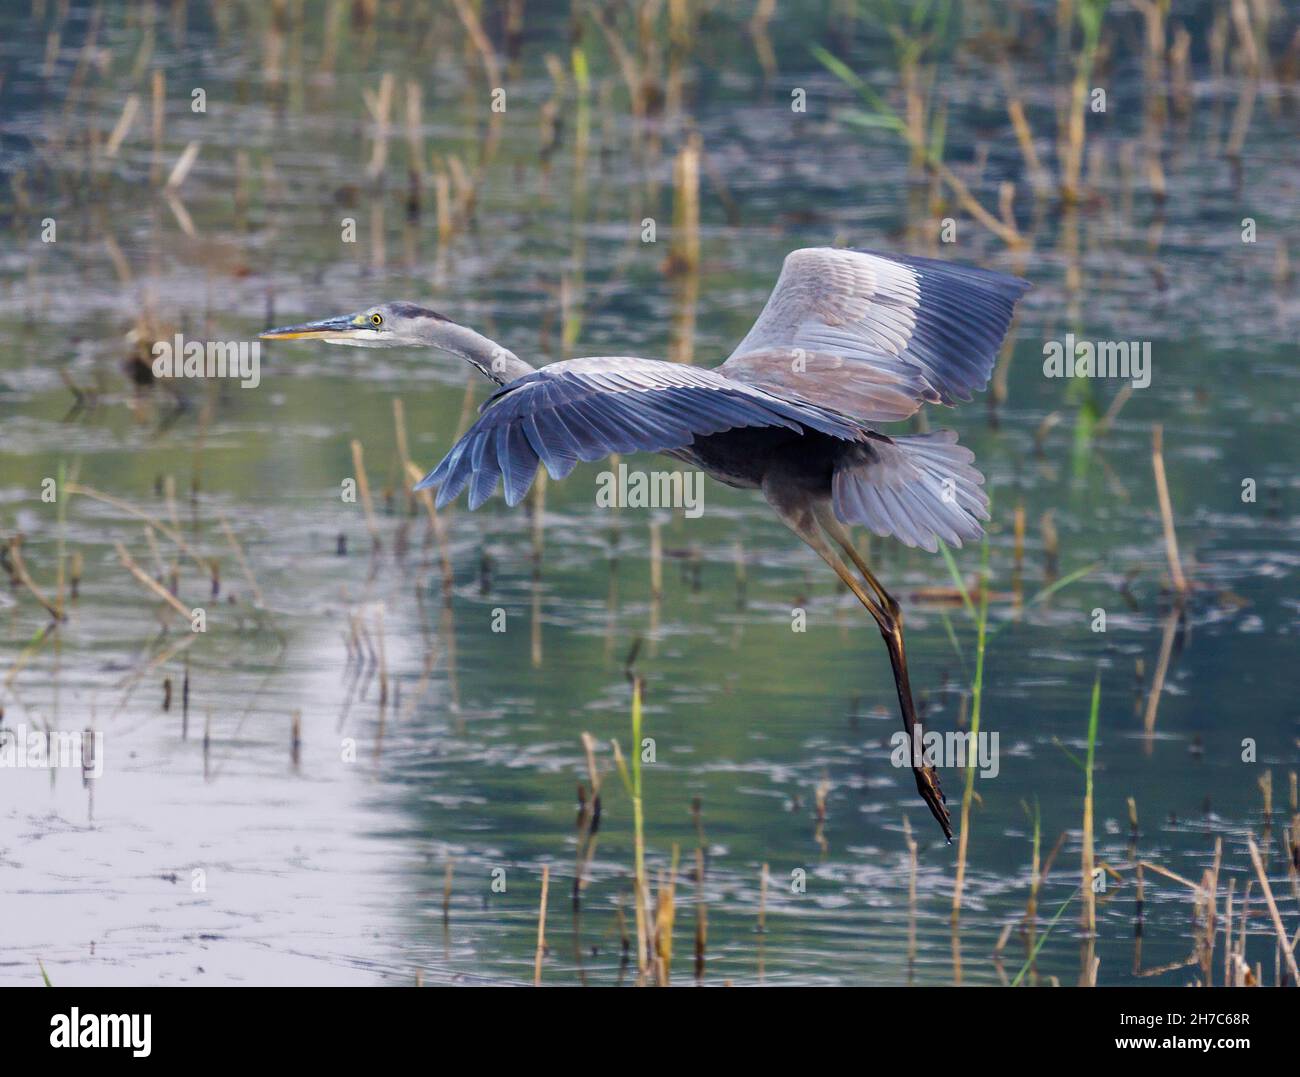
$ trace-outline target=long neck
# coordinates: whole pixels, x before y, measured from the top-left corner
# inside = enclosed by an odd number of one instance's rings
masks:
[[[499,385],[504,385],[532,371],[534,368],[507,349],[472,329],[450,322],[439,322],[437,328],[436,346],[463,358]]]

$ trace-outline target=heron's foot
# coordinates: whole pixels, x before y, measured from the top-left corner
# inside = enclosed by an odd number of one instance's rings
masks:
[[[933,766],[913,767],[919,793],[943,831],[946,841],[950,844],[953,837],[949,812],[946,806],[946,799],[942,791],[937,770]]]

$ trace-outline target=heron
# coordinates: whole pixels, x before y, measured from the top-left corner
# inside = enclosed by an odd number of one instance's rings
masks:
[[[1001,272],[935,259],[852,248],[814,247],[789,252],[772,291],[752,327],[726,360],[714,368],[629,356],[578,357],[534,367],[481,333],[412,302],[383,302],[354,313],[262,332],[267,340],[312,339],[358,347],[432,347],[463,358],[496,384],[475,421],[415,490],[436,487],[439,508],[468,488],[468,507],[475,510],[501,485],[511,507],[525,496],[541,463],[555,480],[565,478],[578,463],[642,451],[664,454],[701,470],[726,486],[759,491],[777,517],[829,566],[874,619],[887,650],[918,792],[950,843],[953,830],[937,770],[920,752],[899,604],[872,571],[850,534],[853,524],[934,553],[940,541],[956,547],[982,536],[989,503],[972,453],[949,431],[886,433],[878,427],[907,420],[927,404],[954,407],[986,387],[1026,281]]]

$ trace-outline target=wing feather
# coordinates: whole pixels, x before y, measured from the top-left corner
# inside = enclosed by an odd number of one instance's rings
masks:
[[[503,478],[506,500],[514,505],[526,494],[540,461],[555,478],[567,476],[578,460],[593,461],[614,452],[663,451],[687,447],[697,437],[745,426],[780,426],[795,430],[812,430],[857,443],[866,436],[861,425],[830,408],[784,399],[713,370],[633,358],[588,358],[552,364],[508,384],[487,400],[478,419],[437,466],[415,489],[438,486],[438,506],[445,505],[469,485],[471,509],[480,506]]]
[[[1018,299],[1029,286],[1024,280],[989,270],[918,257],[885,255],[861,249],[805,248],[788,254],[775,287],[751,330],[719,371],[774,393],[828,406],[867,421],[898,421],[928,403],[954,405],[986,387]]]

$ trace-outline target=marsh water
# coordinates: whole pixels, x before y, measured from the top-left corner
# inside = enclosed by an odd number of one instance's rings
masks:
[[[102,731],[102,776],[39,766],[0,768],[0,983],[59,984],[532,983],[542,868],[550,878],[543,984],[632,982],[633,814],[609,742],[631,751],[629,653],[645,685],[644,839],[651,886],[665,886],[678,848],[672,983],[694,983],[697,909],[708,909],[702,983],[991,984],[1013,979],[1046,932],[1024,983],[1077,982],[1095,952],[1099,984],[1192,982],[1193,890],[1148,869],[1136,945],[1138,860],[1198,882],[1223,842],[1219,898],[1251,889],[1245,955],[1273,983],[1278,949],[1245,843],[1260,842],[1282,919],[1295,930],[1298,892],[1285,850],[1297,769],[1296,290],[1288,263],[1300,248],[1295,89],[1281,60],[1260,79],[1239,156],[1224,154],[1249,76],[1213,67],[1214,5],[1191,5],[1188,101],[1151,134],[1140,19],[1112,12],[1097,74],[1109,104],[1089,121],[1085,198],[1072,207],[1033,192],[1005,110],[1003,63],[1050,162],[1070,63],[1056,52],[1051,5],[970,7],[934,56],[933,99],[946,110],[945,161],[995,214],[1003,181],[1031,247],[1012,252],[917,168],[896,131],[852,120],[862,98],[810,51],[821,44],[897,105],[897,51],[876,16],[828,4],[783,4],[753,27],[749,5],[695,5],[684,36],[611,7],[598,17],[530,0],[513,29],[503,5],[481,5],[492,71],[457,5],[237,4],[7,4],[0,16],[0,522],[10,583],[0,594],[0,704],[5,728]],[[525,506],[445,510],[440,541],[403,471],[393,401],[401,401],[409,457],[421,471],[437,463],[487,393],[474,372],[442,353],[263,344],[258,383],[150,377],[152,340],[252,341],[259,329],[407,298],[485,331],[534,364],[584,354],[641,355],[716,365],[746,332],[790,249],[828,243],[914,251],[995,266],[1032,280],[999,368],[1005,396],[927,417],[975,450],[993,498],[980,729],[999,735],[997,776],[974,777],[960,918],[951,921],[958,846],[947,846],[889,749],[898,721],[888,659],[870,618],[753,494],[706,483],[703,512],[597,506],[599,464],[584,465]],[[868,556],[904,604],[913,683],[933,728],[970,727],[978,634],[944,558],[872,538]],[[1114,405],[1123,380],[1045,378],[1044,343],[1084,340],[1150,342],[1150,383]],[[1091,947],[1079,924],[1089,697],[1101,685],[1094,782],[1096,858],[1110,867]],[[575,914],[577,787],[589,783],[584,731],[603,777],[598,837]],[[1189,596],[1175,603],[1151,459],[1157,423]],[[681,177],[694,133],[700,150],[698,265],[679,264],[691,216]],[[201,633],[125,566],[117,543],[144,576],[205,617]],[[614,40],[655,86],[635,109]],[[56,626],[13,564],[15,535],[26,574],[67,616]],[[1027,924],[1036,843],[1051,864]],[[1295,27],[1282,4],[1266,40],[1286,43]],[[1153,137],[1167,190],[1156,198],[1147,177]],[[957,814],[966,775],[948,768],[943,783]],[[982,550],[952,551],[973,587]],[[191,143],[198,154],[169,191],[166,180]]]

